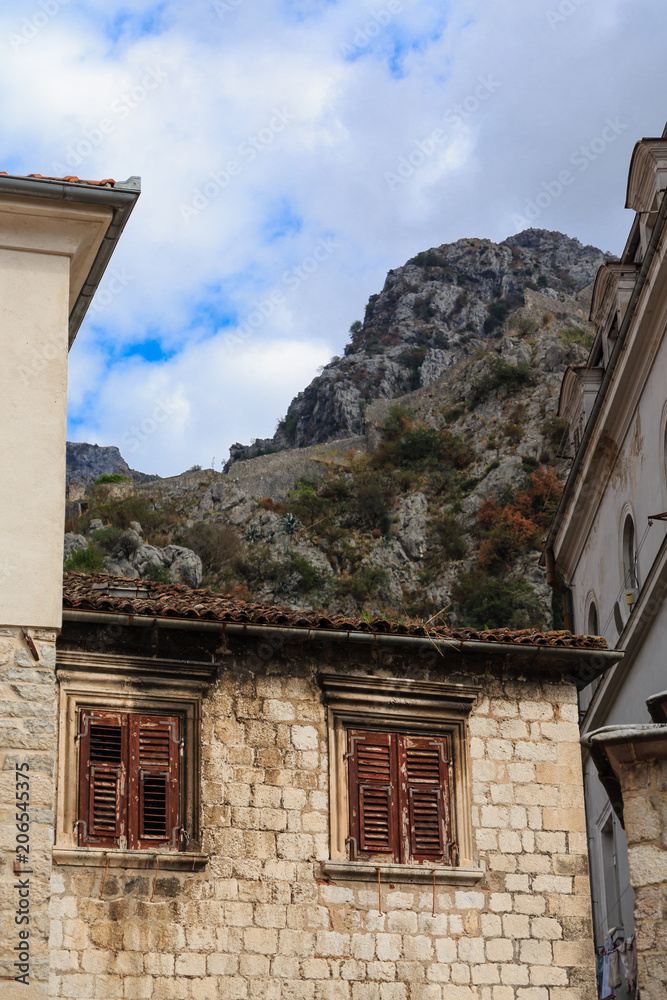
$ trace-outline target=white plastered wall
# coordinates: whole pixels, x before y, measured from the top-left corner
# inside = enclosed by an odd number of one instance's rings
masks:
[[[1,365],[0,422],[2,441],[0,468],[0,626],[59,627],[61,622],[63,529],[65,481],[68,317],[107,231],[112,210],[35,198],[0,198],[0,361]]]

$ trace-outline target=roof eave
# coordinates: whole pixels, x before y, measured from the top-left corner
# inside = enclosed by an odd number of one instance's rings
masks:
[[[141,182],[139,177],[133,176],[126,181],[107,187],[84,182],[68,181],[1,174],[0,179],[0,194],[22,197],[29,197],[102,206],[113,209],[113,216],[86,280],[72,308],[69,318],[69,346],[71,347],[118,242],[141,192]]]
[[[479,657],[501,659],[505,661],[509,657],[559,672],[563,678],[572,681],[580,691],[624,656],[622,651],[591,648],[471,640],[467,641],[437,636],[417,636],[388,633],[287,626],[238,623],[206,619],[167,618],[155,616],[81,610],[64,608],[62,621],[83,624],[117,624],[136,627],[158,627],[196,631],[212,631],[223,634],[261,638],[269,635],[293,638],[302,641],[337,641],[407,647],[412,649],[429,648],[443,657],[448,653],[460,654],[465,653]]]

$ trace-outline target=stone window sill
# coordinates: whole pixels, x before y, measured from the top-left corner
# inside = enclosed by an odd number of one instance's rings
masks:
[[[53,851],[53,860],[55,864],[92,867],[106,867],[108,858],[109,868],[131,868],[156,870],[159,858],[159,870],[199,870],[205,867],[209,859],[207,854],[196,852],[170,852],[131,850],[94,849],[55,847]]]
[[[472,885],[483,879],[484,873],[481,869],[460,867],[454,868],[416,865],[388,864],[375,865],[362,862],[338,861],[330,860],[321,863],[322,874],[332,879],[349,880],[377,881],[379,869],[382,882],[421,883],[432,883],[434,871],[436,884]]]

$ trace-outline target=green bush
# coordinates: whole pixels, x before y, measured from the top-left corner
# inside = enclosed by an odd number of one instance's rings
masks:
[[[487,399],[491,393],[503,389],[509,395],[515,394],[525,387],[532,385],[535,381],[535,376],[530,366],[526,363],[515,365],[510,364],[500,357],[494,357],[487,362],[486,369],[473,387],[469,400],[469,408],[474,408]]]
[[[487,307],[488,316],[483,325],[483,332],[488,335],[498,328],[502,326],[511,308],[510,303],[504,299],[490,303]]]
[[[93,532],[93,538],[97,545],[105,552],[110,555],[128,558],[140,547],[141,542],[130,530],[122,530],[113,526],[108,526]]]
[[[544,439],[550,443],[558,457],[567,454],[569,446],[569,437],[568,433],[569,427],[568,422],[562,418],[554,415],[543,422],[543,433]]]
[[[88,512],[89,518],[99,517],[107,524],[123,529],[129,528],[132,521],[138,521],[146,532],[158,531],[165,532],[168,528],[176,526],[184,520],[173,500],[156,500],[143,494],[134,494],[123,499],[106,497],[98,494],[93,490],[90,500]]]
[[[411,264],[419,267],[423,267],[442,266],[442,258],[438,251],[432,248],[431,249],[418,253],[417,255],[407,261],[407,264]]]
[[[145,568],[143,572],[143,579],[148,581],[158,583],[167,584],[172,583],[167,566],[150,563]]]
[[[111,474],[107,473],[100,475],[93,480],[92,486],[94,487],[100,485],[111,484],[123,482],[131,482],[131,477],[129,477],[120,473],[115,473]]]
[[[104,572],[104,551],[93,542],[89,542],[87,548],[78,550],[73,553],[64,564],[64,572],[77,571],[85,573],[93,573]]]
[[[303,520],[312,525],[314,521],[323,515],[327,507],[326,500],[319,494],[316,484],[303,480],[298,480],[288,495],[291,509]]]
[[[579,326],[572,326],[564,329],[559,332],[559,337],[561,341],[567,344],[576,344],[583,347],[588,350],[592,347],[594,339],[593,334]]]
[[[208,574],[215,574],[223,572],[236,565],[243,553],[243,545],[234,529],[225,524],[207,521],[196,523],[179,533],[177,537],[178,543],[193,550],[201,559],[204,572]]]
[[[388,583],[388,572],[385,568],[365,566],[359,569],[354,573],[339,580],[337,590],[340,596],[351,595],[356,602],[361,603],[377,593]]]
[[[408,428],[412,425],[413,419],[412,411],[406,407],[400,404],[395,404],[390,407],[386,418],[380,429],[384,439],[388,441],[395,441],[399,439]]]
[[[290,445],[295,441],[298,424],[298,415],[294,414],[295,415],[287,416],[279,421],[277,428],[278,432],[283,434]]]
[[[297,586],[300,591],[305,593],[321,587],[324,581],[321,572],[305,558],[297,553],[290,552],[288,562],[290,571],[298,575]]]
[[[531,586],[522,579],[503,579],[485,574],[480,569],[459,575],[452,592],[452,595],[459,620],[462,625],[478,629],[493,629],[507,627],[512,629],[537,628],[543,626],[543,613],[537,597]]]
[[[443,554],[446,559],[454,560],[464,558],[467,552],[467,543],[465,535],[455,515],[450,513],[446,513],[433,518],[430,526],[436,542],[441,548],[440,559]]]

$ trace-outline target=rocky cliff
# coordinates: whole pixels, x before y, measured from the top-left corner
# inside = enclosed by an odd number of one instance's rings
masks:
[[[252,445],[233,444],[226,472],[235,461],[287,448],[300,447],[363,434],[365,407],[377,398],[394,399],[421,387],[430,385],[459,360],[502,335],[504,322],[511,313],[525,304],[525,290],[538,291],[556,303],[573,298],[592,282],[599,266],[612,255],[557,232],[529,229],[498,244],[483,239],[464,239],[419,253],[404,265],[390,271],[381,292],[368,300],[363,321],[355,322],[343,357],[334,357],[317,378],[292,401],[273,438],[256,440]]]
[[[133,516],[145,526],[146,550],[160,549],[162,567],[150,567],[138,548],[132,573],[181,572],[166,561],[176,545],[200,556],[204,585],[274,604],[322,608],[328,612],[441,620],[481,627],[559,626],[559,608],[539,566],[540,543],[555,509],[571,459],[566,428],[556,415],[560,384],[567,365],[585,361],[592,338],[587,319],[591,285],[599,265],[611,256],[559,233],[531,229],[498,245],[486,240],[463,240],[421,253],[389,274],[382,293],[370,298],[363,321],[353,324],[350,343],[291,404],[273,439],[233,447],[227,474],[199,473],[135,486],[136,494],[115,504],[94,499],[88,512],[125,531]],[[119,573],[120,563],[106,556],[107,569]],[[86,520],[72,529],[88,530]]]
[[[68,483],[74,480],[82,482],[90,482],[102,474],[121,474],[138,482],[148,481],[158,477],[139,472],[130,468],[117,447],[113,446],[99,446],[95,444],[67,442],[66,459],[66,477]]]

